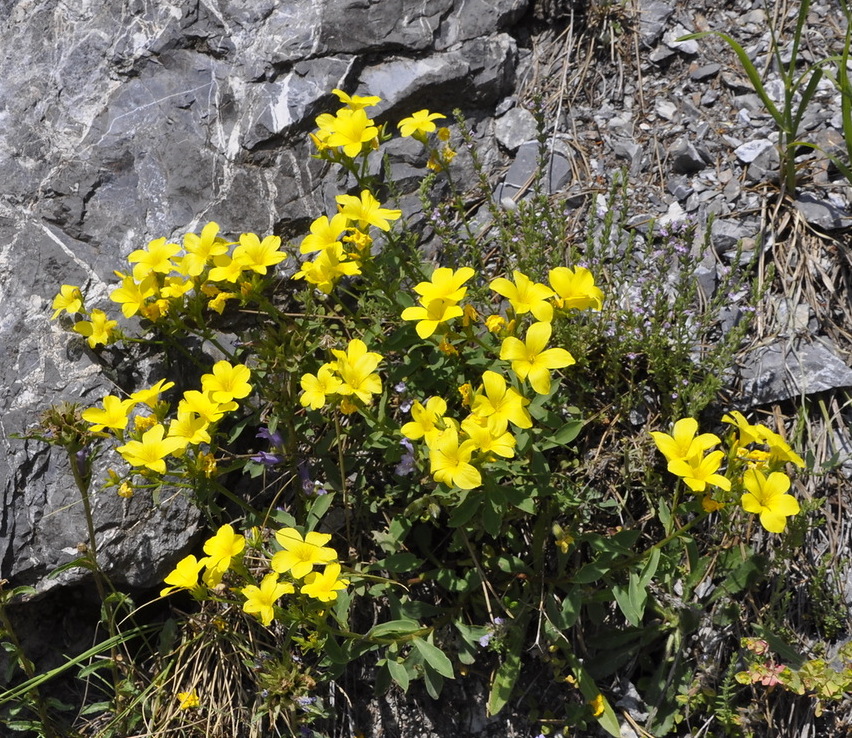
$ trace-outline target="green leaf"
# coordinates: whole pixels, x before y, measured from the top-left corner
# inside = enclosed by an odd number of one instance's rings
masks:
[[[438,648],[432,644],[420,638],[414,638],[411,643],[420,654],[426,663],[430,665],[434,670],[443,676],[452,679],[454,675],[452,664],[447,656]]]
[[[584,426],[584,421],[576,419],[567,422],[549,439],[545,440],[541,446],[544,450],[558,446],[563,446],[569,444],[577,438]]]
[[[80,568],[87,569],[91,571],[96,571],[96,567],[89,556],[85,555],[72,560],[61,565],[56,568],[47,575],[47,579],[52,579],[64,572],[71,569]]]
[[[327,493],[316,498],[312,504],[307,514],[306,521],[306,530],[309,532],[314,530],[331,505],[334,497],[334,493]]]
[[[449,518],[448,525],[454,528],[461,527],[471,520],[479,511],[484,499],[483,495],[473,492],[468,494],[455,509]]]
[[[378,562],[377,566],[390,572],[397,573],[414,571],[422,562],[422,560],[410,552],[400,552],[391,555]]]
[[[417,632],[423,627],[419,622],[406,619],[398,619],[375,625],[366,635],[365,638],[386,638],[406,635]]]
[[[519,618],[520,622],[513,623],[506,636],[507,648],[503,661],[494,674],[490,688],[487,706],[487,713],[489,717],[498,714],[508,702],[519,676],[521,665],[521,655],[526,629],[526,617]]]
[[[626,618],[633,626],[637,627],[641,624],[642,616],[644,613],[644,600],[637,593],[636,583],[638,583],[638,576],[631,572],[629,582],[627,586],[621,585],[613,585],[612,592],[619,607]]]
[[[503,519],[504,511],[498,507],[492,499],[488,498],[483,506],[482,517],[482,523],[485,530],[490,535],[495,537],[499,535]]]
[[[401,663],[392,658],[388,658],[386,664],[391,677],[401,688],[406,693],[410,682],[410,678],[406,667]]]
[[[443,686],[443,677],[427,663],[424,666],[423,680],[428,694],[435,700],[439,699]]]
[[[609,562],[592,561],[583,566],[574,576],[573,581],[580,584],[587,584],[592,583],[598,580],[602,577],[609,571],[610,567]]]

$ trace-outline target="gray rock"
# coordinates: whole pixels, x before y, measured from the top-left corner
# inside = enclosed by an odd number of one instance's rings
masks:
[[[695,81],[703,81],[711,79],[717,75],[721,69],[721,65],[717,63],[709,63],[697,67],[690,72],[689,77]]]
[[[642,45],[649,48],[655,44],[663,34],[667,22],[673,13],[675,9],[667,3],[656,0],[642,0],[640,6],[639,37]]]
[[[767,150],[774,147],[773,142],[767,139],[759,139],[746,142],[735,149],[734,153],[741,162],[746,163],[751,163],[761,154]]]
[[[690,186],[688,178],[684,175],[672,177],[666,182],[666,187],[669,192],[680,201],[686,200],[693,192],[693,188]]]
[[[675,173],[682,174],[691,174],[700,171],[706,167],[707,163],[697,148],[685,138],[680,138],[670,148],[668,153],[671,161],[672,169]]]
[[[561,190],[570,182],[571,176],[570,163],[565,154],[556,147],[552,151],[548,148],[544,153],[544,161],[548,171],[540,174],[539,165],[542,159],[539,144],[535,141],[529,141],[520,146],[503,182],[499,184],[495,190],[494,197],[497,202],[502,202],[507,198],[516,200],[529,192],[535,177],[543,175],[542,183],[546,194],[552,194]]]
[[[676,52],[689,56],[696,56],[699,52],[698,42],[693,39],[683,41],[679,41],[679,39],[691,33],[683,26],[679,24],[664,34],[663,40],[664,45]]]
[[[852,387],[852,371],[838,355],[827,339],[820,338],[809,341],[797,338],[790,340],[782,339],[767,347],[753,351],[747,358],[742,370],[745,394],[750,400],[753,406],[770,403],[835,389]]]
[[[631,139],[618,137],[612,137],[609,142],[616,156],[629,162],[631,175],[640,172],[642,167],[643,151],[642,146]]]
[[[382,97],[382,103],[375,108],[376,115],[393,114],[414,104],[418,110],[425,98],[434,108],[452,106],[452,101],[465,100],[467,104],[485,105],[494,103],[506,94],[512,84],[516,49],[515,41],[505,33],[494,37],[472,40],[451,51],[441,52],[420,58],[393,57],[379,65],[365,69],[360,78],[360,88]]]
[[[720,253],[735,247],[738,242],[743,239],[753,235],[753,230],[738,221],[722,219],[717,219],[712,222],[711,229],[711,242],[715,250]]]
[[[495,120],[495,135],[500,145],[510,152],[515,152],[524,142],[535,139],[537,132],[537,126],[534,116],[526,109],[516,106]]]
[[[808,192],[800,192],[796,197],[793,203],[795,208],[811,226],[816,226],[826,231],[834,230],[848,226],[852,220],[847,212],[842,211],[830,201]]]

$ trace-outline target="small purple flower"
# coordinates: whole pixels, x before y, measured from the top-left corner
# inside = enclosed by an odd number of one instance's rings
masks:
[[[502,617],[494,617],[493,620],[493,624],[498,627],[503,625],[505,621]]]
[[[284,458],[282,456],[263,451],[261,451],[252,456],[251,455],[251,460],[262,464],[266,466],[274,466],[283,462]]]
[[[277,430],[272,433],[267,427],[261,427],[255,437],[264,439],[270,442],[271,445],[278,447],[283,446],[283,438]]]
[[[401,444],[407,450],[396,467],[394,472],[399,476],[405,476],[414,472],[416,467],[413,449],[413,446],[408,439],[402,439]]]
[[[479,645],[482,647],[487,647],[492,639],[493,635],[492,633],[485,633],[479,640]]]
[[[399,381],[394,387],[394,391],[399,394],[401,394],[405,392],[407,388],[407,384],[403,381]]]

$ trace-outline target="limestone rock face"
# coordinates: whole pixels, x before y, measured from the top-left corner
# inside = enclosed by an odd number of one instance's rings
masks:
[[[307,135],[317,114],[334,109],[333,88],[385,98],[377,114],[391,120],[428,105],[448,113],[457,106],[481,119],[512,87],[517,47],[507,32],[527,9],[528,0],[239,0],[63,3],[58,0],[7,0],[0,5],[5,52],[0,58],[0,285],[0,431],[6,463],[0,465],[0,577],[48,589],[84,576],[79,568],[47,581],[46,574],[75,557],[86,536],[81,506],[66,459],[40,442],[19,439],[47,406],[64,401],[92,404],[119,383],[126,390],[158,379],[154,363],[144,361],[119,372],[110,358],[90,352],[50,318],[50,302],[62,283],[84,286],[90,307],[107,307],[109,286],[128,253],[160,235],[175,238],[215,219],[224,232],[288,233],[324,212],[334,179],[324,185],[322,164],[313,159]],[[103,558],[115,580],[139,587],[155,587],[199,530],[198,514],[183,496],[163,494],[158,506],[143,495],[124,501],[108,490],[93,499]]]

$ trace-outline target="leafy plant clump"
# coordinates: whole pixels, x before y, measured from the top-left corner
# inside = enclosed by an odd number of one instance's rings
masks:
[[[379,99],[334,91],[343,107],[317,117],[316,155],[343,170],[352,186],[336,198],[337,210],[317,218],[299,244],[247,232],[230,239],[215,222],[173,244],[162,237],[131,253],[109,298],[140,326],[134,335],[100,308],[89,308],[79,286],[62,285],[52,308],[93,349],[142,341],[181,357],[194,381],[165,376],[148,388],[106,395],[96,406],[52,408],[33,435],[67,450],[90,524],[88,549],[69,566],[87,566],[99,583],[108,635],[81,674],[103,699],[86,712],[98,715],[97,735],[327,735],[342,709],[327,697],[346,674],[360,673],[380,691],[421,683],[434,699],[459,675],[478,673],[488,682],[487,712],[494,716],[511,703],[545,734],[597,725],[611,735],[620,735],[619,682],[634,681],[647,707],[646,728],[662,736],[690,717],[698,702],[679,699],[699,673],[682,646],[706,617],[741,621],[731,597],[768,579],[773,563],[756,566],[750,541],[758,528],[776,537],[803,525],[789,474],[805,465],[783,433],[712,404],[749,316],[722,326],[730,294],[750,295],[747,269],[737,259],[723,271],[721,297],[702,298],[695,278],[701,259],[690,223],[651,228],[646,240],[626,231],[619,187],[599,198],[586,243],[572,243],[554,205],[539,193],[509,210],[491,207],[491,227],[481,241],[466,222],[463,195],[455,190],[450,205],[431,202],[437,181],[453,188],[451,132],[438,113],[420,110],[397,123],[399,133],[421,142],[428,170],[421,193],[446,254],[462,261],[427,266],[371,164],[393,133],[366,113]],[[208,517],[211,535],[167,575],[160,596],[172,601],[172,613],[151,652],[130,656],[124,645],[150,627],[104,575],[88,501],[94,484],[120,496],[150,495],[154,505],[165,492],[189,495]],[[61,735],[61,721],[7,622],[5,643],[22,670],[7,723]],[[522,668],[535,664],[541,690],[515,690]],[[729,710],[745,696],[728,678]],[[96,459],[110,467],[105,480],[93,480]],[[190,352],[190,337],[205,350]]]

